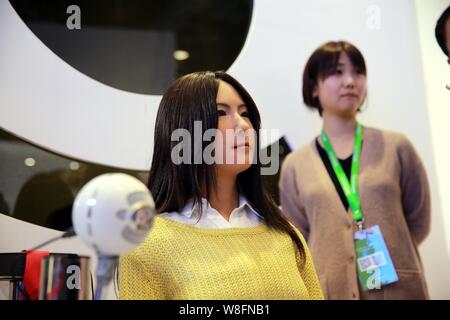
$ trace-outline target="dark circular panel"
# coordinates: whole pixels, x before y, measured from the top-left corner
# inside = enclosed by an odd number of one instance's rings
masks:
[[[200,70],[227,70],[238,56],[245,42],[251,20],[253,5],[253,0],[163,0],[9,0],[18,14],[36,36],[49,48],[62,59],[81,72],[103,83],[116,88],[137,93],[160,95],[174,79],[181,75]],[[173,53],[179,49],[189,54],[189,58],[182,60],[176,60]],[[67,14],[68,8],[72,5],[78,6],[79,12],[71,10]],[[73,28],[79,22],[80,29]]]

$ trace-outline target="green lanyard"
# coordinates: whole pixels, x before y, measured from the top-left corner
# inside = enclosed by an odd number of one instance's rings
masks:
[[[354,219],[359,228],[362,229],[362,225],[364,220],[358,193],[358,177],[362,138],[363,134],[363,128],[358,122],[356,127],[351,170],[350,182],[349,182],[328,138],[324,131],[321,132],[321,138],[333,169],[343,190],[343,191],[352,210]]]

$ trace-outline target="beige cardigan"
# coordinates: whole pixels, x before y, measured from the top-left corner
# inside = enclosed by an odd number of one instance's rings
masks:
[[[359,191],[362,209],[365,215],[365,227],[379,225],[399,277],[399,281],[369,292],[364,292],[360,290],[357,278],[353,240],[354,225],[350,208],[346,211],[315,146],[315,141],[289,154],[283,163],[280,181],[280,198],[283,211],[291,219],[307,240],[325,297],[329,299],[428,299],[428,294],[424,274],[417,247],[428,235],[430,228],[430,193],[426,174],[420,159],[409,140],[402,134],[365,127],[360,164]]]

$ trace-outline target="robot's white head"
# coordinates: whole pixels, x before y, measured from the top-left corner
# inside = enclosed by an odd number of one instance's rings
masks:
[[[130,251],[142,242],[146,237],[151,227],[155,213],[155,205],[152,197],[147,187],[136,178],[122,173],[107,173],[99,176],[91,180],[80,190],[75,199],[72,212],[72,221],[76,233],[85,243],[99,253],[107,255],[119,255]]]

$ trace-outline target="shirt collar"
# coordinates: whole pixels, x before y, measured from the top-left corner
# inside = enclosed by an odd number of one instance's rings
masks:
[[[188,218],[192,217],[194,213],[199,215],[200,211],[200,203],[195,203],[194,205],[194,200],[190,199],[183,209],[181,210],[180,214]],[[237,210],[248,209],[247,212],[255,215],[262,219],[264,218],[251,206],[247,200],[244,195],[239,195],[239,203],[238,207],[234,210],[239,209]],[[201,200],[201,204],[202,208],[203,212],[207,212],[207,211],[210,206],[209,202],[204,198],[202,196]]]
[[[249,211],[249,212],[254,214],[260,218],[263,219],[263,217],[254,209],[243,195],[240,195],[239,198],[239,204],[238,208],[241,209],[245,209],[246,207]]]

